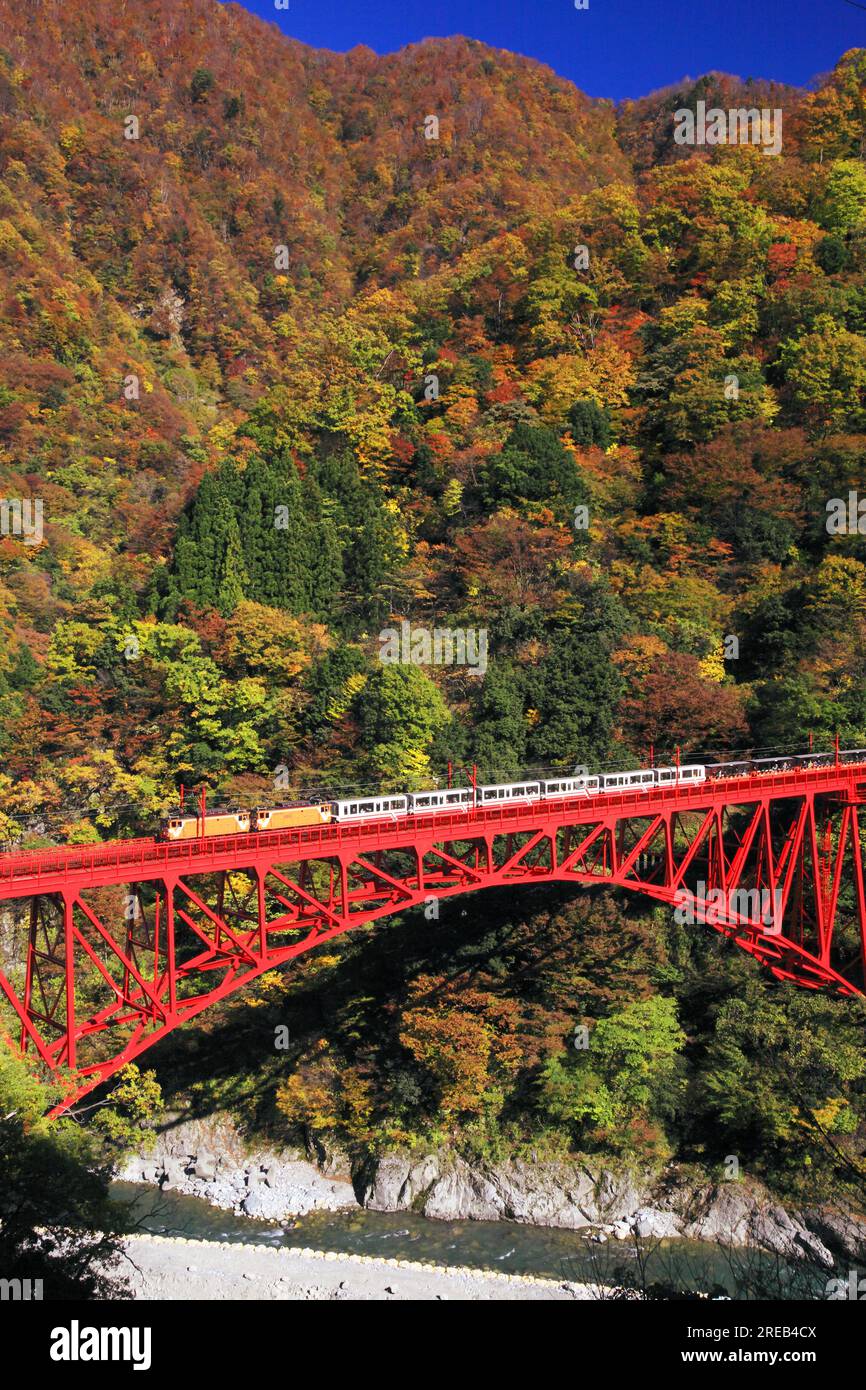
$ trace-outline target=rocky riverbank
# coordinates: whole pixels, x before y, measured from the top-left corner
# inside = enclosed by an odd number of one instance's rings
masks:
[[[587,1232],[596,1240],[684,1238],[745,1248],[749,1247],[831,1268],[838,1259],[866,1261],[866,1223],[849,1214],[822,1208],[788,1212],[757,1181],[745,1180],[717,1183],[698,1173],[669,1166],[661,1175],[610,1170],[587,1160],[529,1163],[519,1161],[473,1165],[454,1155],[426,1157],[420,1160],[393,1155],[378,1160],[361,1182],[361,1199],[366,1208],[382,1211],[412,1210],[434,1219],[504,1220]]]
[[[116,1175],[125,1181],[144,1182],[199,1197],[219,1207],[262,1219],[283,1220],[317,1210],[338,1211],[362,1207],[381,1212],[411,1211],[434,1220],[508,1221],[584,1232],[596,1241],[680,1237],[768,1251],[787,1259],[803,1259],[829,1269],[839,1260],[866,1263],[866,1221],[824,1207],[789,1212],[752,1179],[717,1183],[698,1172],[669,1166],[662,1174],[617,1170],[586,1160],[470,1164],[452,1153],[417,1156],[388,1155],[353,1173],[339,1156],[316,1168],[300,1151],[249,1147],[224,1116],[206,1120],[167,1122],[156,1136],[152,1149],[129,1158]]]
[[[128,1158],[115,1174],[120,1180],[155,1184],[161,1188],[199,1197],[218,1207],[265,1220],[281,1220],[319,1210],[330,1211],[350,1210],[359,1206],[349,1171],[337,1165],[325,1172],[308,1161],[300,1151],[289,1149],[277,1151],[247,1145],[225,1117],[179,1122],[169,1119],[156,1134],[154,1146]]]

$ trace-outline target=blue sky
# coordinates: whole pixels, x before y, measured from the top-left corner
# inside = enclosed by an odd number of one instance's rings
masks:
[[[646,0],[589,0],[589,10],[576,12],[573,0],[289,0],[289,11],[275,9],[275,0],[245,0],[245,8],[278,24],[283,31],[306,44],[343,51],[362,43],[384,54],[427,36],[460,33],[540,59],[591,95],[618,99],[642,95],[681,78],[716,69],[740,75],[773,78],[800,85],[832,67],[842,51],[866,45],[866,11],[842,0]]]

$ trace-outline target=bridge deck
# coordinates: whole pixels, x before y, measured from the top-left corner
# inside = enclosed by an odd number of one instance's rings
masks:
[[[0,901],[80,887],[149,880],[191,872],[202,873],[252,866],[265,857],[286,863],[348,851],[359,853],[426,845],[441,840],[453,841],[565,824],[587,824],[620,808],[624,815],[697,812],[716,806],[749,805],[769,795],[775,800],[807,794],[844,795],[856,802],[866,799],[866,762],[736,778],[711,779],[697,785],[675,785],[640,791],[582,797],[542,799],[513,807],[473,808],[465,812],[411,815],[361,824],[334,824],[297,830],[241,834],[175,842],[136,838],[93,845],[27,850],[0,855]]]

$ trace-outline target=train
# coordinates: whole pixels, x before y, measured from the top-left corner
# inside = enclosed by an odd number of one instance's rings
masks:
[[[182,812],[171,813],[161,821],[157,839],[163,841],[197,839],[206,836],[232,835],[250,832],[257,833],[326,824],[332,819],[330,803],[299,802],[279,807],[257,808],[250,811],[241,809],[235,810],[216,809],[205,813],[203,824],[199,813],[186,815]]]
[[[560,798],[585,797],[629,792],[646,793],[657,787],[698,785],[708,780],[729,779],[832,765],[836,758],[844,762],[866,762],[866,750],[859,749],[836,753],[795,755],[712,764],[701,763],[594,774],[577,773],[556,778],[421,791],[403,794],[385,793],[339,799],[292,802],[283,806],[233,810],[215,809],[204,815],[172,812],[161,821],[156,838],[164,842],[249,833],[262,833],[315,826],[395,819],[402,816],[468,811],[476,807],[506,806]]]

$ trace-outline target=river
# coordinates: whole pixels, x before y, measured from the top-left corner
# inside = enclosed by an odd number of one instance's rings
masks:
[[[642,1266],[645,1282],[659,1282],[681,1289],[738,1298],[819,1295],[828,1275],[798,1275],[772,1257],[752,1251],[725,1252],[710,1243],[681,1240],[597,1244],[576,1232],[503,1222],[435,1221],[409,1213],[347,1212],[315,1212],[280,1224],[238,1215],[213,1206],[201,1198],[137,1183],[115,1182],[111,1196],[127,1205],[130,1229],[207,1240],[317,1249],[451,1266],[462,1266],[607,1286],[634,1281]]]

